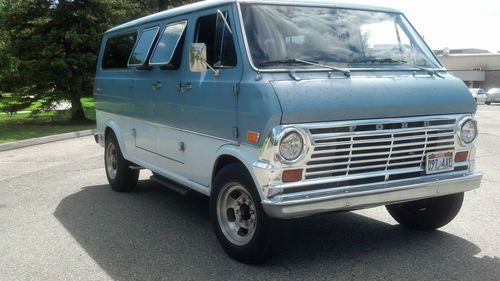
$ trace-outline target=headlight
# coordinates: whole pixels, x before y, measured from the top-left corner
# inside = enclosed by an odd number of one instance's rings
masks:
[[[289,161],[293,161],[298,160],[302,153],[304,149],[304,141],[301,135],[296,131],[292,131],[285,134],[282,138],[279,144],[279,151],[280,155],[284,160]]]
[[[477,127],[477,123],[475,120],[469,119],[468,119],[461,124],[460,131],[460,139],[462,143],[462,144],[467,145],[471,144],[476,138],[478,133]]]

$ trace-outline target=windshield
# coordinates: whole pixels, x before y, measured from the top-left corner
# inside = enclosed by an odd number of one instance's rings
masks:
[[[378,68],[382,67],[401,68],[409,68],[417,66],[432,68],[441,68],[429,49],[425,45],[402,15],[395,13],[323,7],[313,7],[281,5],[242,4],[241,8],[248,46],[254,66],[261,69],[274,69],[305,68],[320,68],[319,64],[341,67],[354,68]]]

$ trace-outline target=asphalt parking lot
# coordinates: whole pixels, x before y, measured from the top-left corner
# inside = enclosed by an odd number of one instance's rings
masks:
[[[478,142],[477,169],[485,173],[480,189],[467,193],[461,212],[453,222],[438,231],[428,233],[407,230],[398,226],[383,207],[360,211],[320,216],[298,220],[279,222],[274,257],[265,264],[258,266],[243,265],[228,258],[219,245],[209,223],[207,199],[196,194],[180,195],[147,180],[148,174],[143,172],[139,187],[135,192],[126,194],[113,193],[107,184],[102,161],[103,150],[89,137],[0,152],[0,280],[267,280],[500,280],[500,137],[500,104],[490,106],[480,105],[477,113],[480,131]]]

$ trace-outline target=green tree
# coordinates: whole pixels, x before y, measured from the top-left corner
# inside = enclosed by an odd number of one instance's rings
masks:
[[[3,42],[3,48],[9,56],[15,58],[15,63],[9,65],[10,69],[2,65],[2,86],[15,93],[15,101],[27,103],[40,101],[45,109],[50,108],[55,101],[70,100],[72,107],[72,121],[84,121],[85,117],[80,98],[92,94],[93,73],[95,72],[95,63],[99,45],[99,36],[109,27],[138,16],[138,9],[129,2],[124,1],[102,0],[10,0],[3,3],[8,2],[9,7],[3,10],[3,14],[1,18],[0,36],[7,37]]]
[[[7,49],[8,44],[7,43],[8,38],[7,34],[4,30],[0,28],[0,98],[2,97],[2,93],[5,89],[4,83],[2,83],[4,75],[14,68],[16,60],[15,57],[11,56]],[[4,17],[2,16],[6,13],[10,6],[10,1],[4,0],[0,0],[0,19]]]
[[[139,0],[135,1],[132,1],[137,3],[144,10],[149,13],[153,13],[165,10],[170,8],[171,7],[176,7],[200,1],[201,0]]]
[[[197,2],[195,0],[43,0],[0,0],[0,91],[4,90],[14,93],[9,103],[13,109],[26,107],[36,101],[41,102],[43,109],[50,109],[56,101],[69,100],[72,106],[72,121],[77,122],[85,120],[84,112],[79,98],[92,94],[93,79],[101,34],[112,26],[174,6]]]

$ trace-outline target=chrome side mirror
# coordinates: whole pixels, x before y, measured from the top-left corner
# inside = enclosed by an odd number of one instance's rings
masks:
[[[190,45],[189,54],[190,52],[189,59],[189,63],[190,71],[193,72],[203,72],[207,71],[207,65],[206,61],[207,55],[206,45],[203,43],[193,43]]]
[[[193,72],[206,72],[208,67],[213,72],[215,76],[219,76],[219,70],[216,70],[210,66],[207,62],[207,52],[205,43],[192,43],[190,44],[189,53],[189,63],[190,71]]]

